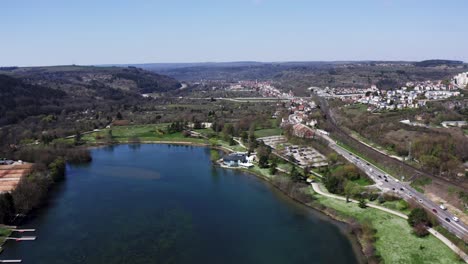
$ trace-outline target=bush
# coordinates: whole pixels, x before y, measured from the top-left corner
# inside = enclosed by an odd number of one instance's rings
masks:
[[[379,194],[377,193],[372,193],[368,194],[368,197],[369,201],[375,201],[379,196]]]
[[[0,195],[0,224],[9,224],[11,220],[14,216],[15,214],[15,210],[13,198],[11,194],[9,193],[3,193],[1,194]]]
[[[358,204],[360,208],[364,208],[363,209],[367,207],[365,200],[362,198],[359,200],[359,204]]]
[[[412,210],[408,217],[408,222],[412,227],[416,227],[416,226],[421,224],[425,225],[425,226],[430,224],[430,221],[428,217],[427,213],[424,209],[420,208],[416,208]]]
[[[56,159],[48,166],[50,173],[50,175],[53,181],[56,182],[57,182],[64,179],[65,175],[65,160],[62,158],[60,157]]]
[[[383,197],[385,200],[386,201],[394,201],[401,200],[401,198],[395,195],[388,193],[384,193]]]
[[[422,223],[420,223],[413,227],[413,232],[416,236],[420,237],[424,237],[428,235],[429,233],[426,226]]]
[[[398,201],[396,206],[398,210],[404,210],[408,208],[409,206],[408,202],[405,201],[405,200],[402,200]]]
[[[384,197],[380,195],[379,197],[378,195],[378,199],[377,199],[380,204],[382,204],[386,201]]]
[[[38,207],[45,197],[49,188],[53,182],[52,179],[45,174],[40,172],[34,172],[28,176],[23,178],[19,183],[16,188],[12,193],[14,204],[17,212],[19,213],[26,214],[31,210]]]

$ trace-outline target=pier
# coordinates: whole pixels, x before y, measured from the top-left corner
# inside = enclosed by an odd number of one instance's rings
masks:
[[[21,232],[19,233],[28,232],[35,232],[35,229],[11,229],[12,232]]]
[[[31,241],[36,240],[36,237],[34,236],[27,236],[23,237],[9,237],[5,238],[5,240],[9,240],[22,241]]]

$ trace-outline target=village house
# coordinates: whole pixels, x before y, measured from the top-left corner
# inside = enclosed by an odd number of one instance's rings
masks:
[[[232,167],[243,167],[248,168],[253,167],[252,161],[253,162],[255,156],[251,155],[252,156],[247,156],[247,154],[243,153],[233,153],[223,157],[223,163],[225,166]]]
[[[314,130],[307,126],[303,124],[298,123],[293,126],[293,133],[296,137],[305,138],[313,138],[315,134]]]

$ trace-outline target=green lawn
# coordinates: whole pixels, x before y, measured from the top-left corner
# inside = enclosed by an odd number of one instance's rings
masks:
[[[0,227],[0,246],[4,242],[6,237],[7,237],[11,234],[11,230],[6,228]]]
[[[292,166],[290,163],[280,163],[276,165],[278,166],[277,167],[289,172],[291,170]]]
[[[318,202],[330,208],[334,209],[341,214],[347,216],[351,216],[361,221],[365,219],[369,220],[377,231],[377,240],[375,244],[377,251],[386,263],[400,263],[404,264],[409,263],[460,263],[458,256],[439,240],[431,235],[424,238],[419,238],[412,234],[412,230],[405,219],[371,208],[361,209],[357,204],[351,203],[347,203],[332,198],[328,198],[318,194],[313,195],[318,199]]]
[[[281,135],[282,131],[282,129],[280,128],[272,128],[268,129],[262,129],[254,131],[254,134],[257,138],[270,136]]]
[[[458,246],[459,248],[467,254],[468,254],[468,243],[466,243],[461,239],[457,237],[453,234],[443,227],[439,225],[440,226],[436,226],[434,229],[443,235],[448,239]]]
[[[374,182],[373,182],[369,179],[364,177],[360,177],[359,179],[351,181],[361,186],[366,186],[374,184]]]
[[[151,125],[141,125],[119,126],[115,126],[110,129],[104,129],[98,132],[95,132],[88,134],[82,136],[82,140],[86,141],[88,143],[93,143],[104,142],[104,138],[109,134],[109,130],[113,131],[112,132],[113,140],[119,143],[127,142],[133,139],[137,138],[141,141],[180,141],[196,143],[206,143],[206,140],[197,138],[185,137],[180,132],[169,134],[166,133],[166,128],[168,124],[155,124]],[[68,141],[72,141],[75,139],[65,139]]]

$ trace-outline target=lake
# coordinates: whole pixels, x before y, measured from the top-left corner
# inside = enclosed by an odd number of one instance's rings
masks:
[[[214,166],[210,160],[210,149],[202,147],[149,144],[137,145],[121,145],[92,149],[93,162],[86,166],[68,166],[66,181],[56,185],[47,205],[25,222],[22,227],[36,229],[37,241],[9,242],[4,246],[0,259],[22,259],[24,263],[204,263],[358,263],[350,239],[338,225],[317,212],[291,200],[266,182],[246,173]]]

